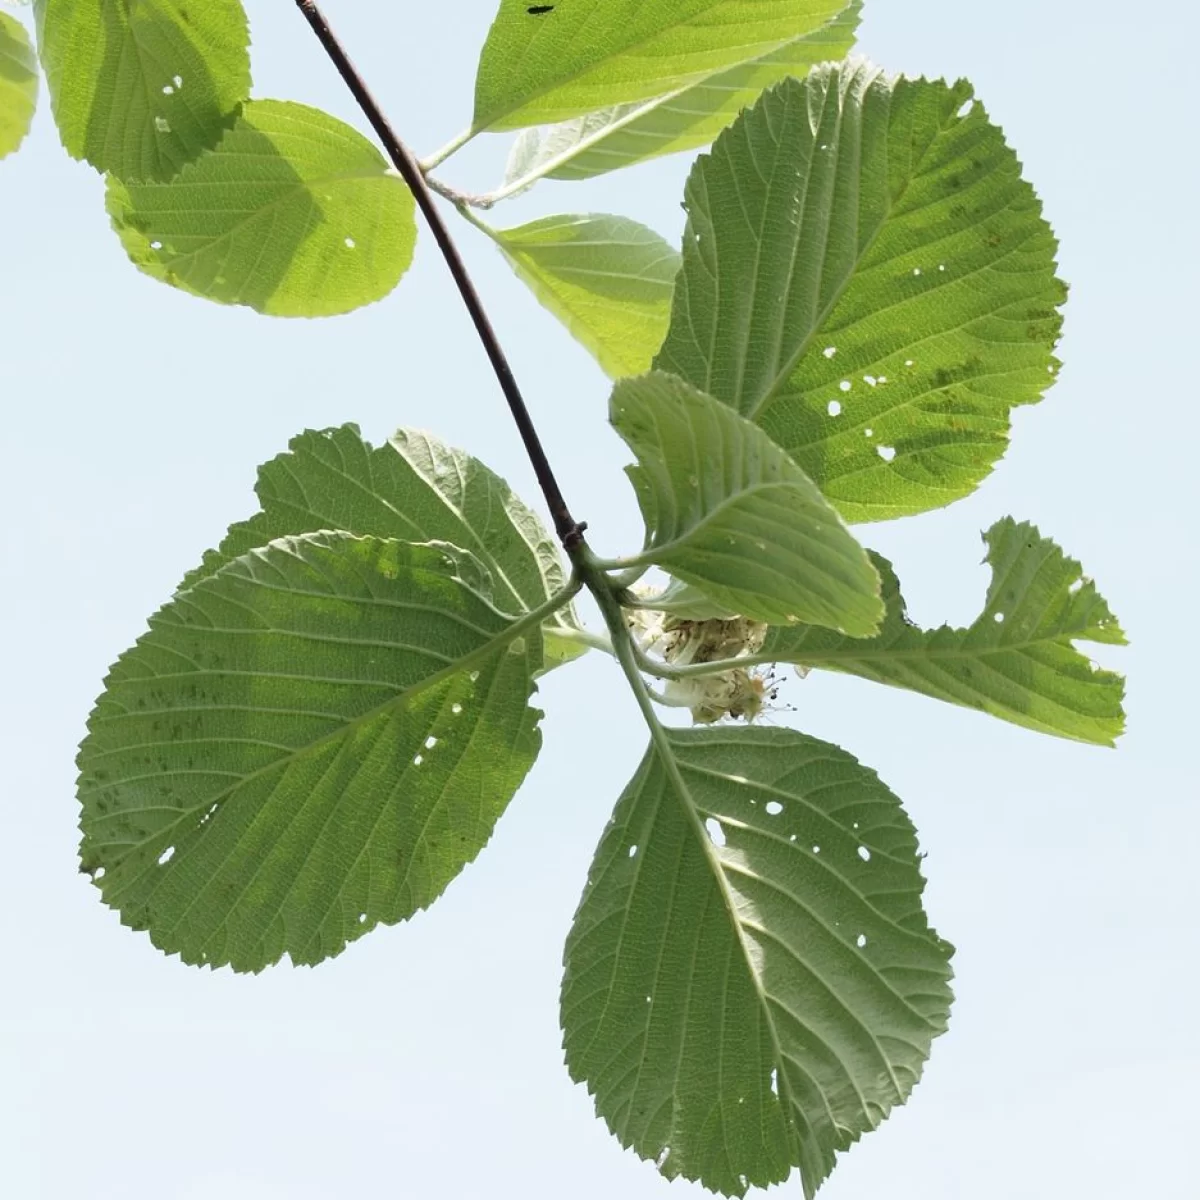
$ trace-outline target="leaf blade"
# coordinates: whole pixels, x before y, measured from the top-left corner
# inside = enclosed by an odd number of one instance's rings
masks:
[[[124,183],[110,176],[106,203],[116,231],[135,266],[153,278],[217,303],[246,305],[267,315],[297,317],[336,316],[385,297],[411,265],[416,237],[415,205],[411,194],[367,138],[333,117],[300,104],[264,100],[248,102],[219,144],[186,166],[171,183]]]
[[[148,930],[157,946],[190,962],[256,972],[288,953],[295,963],[314,963],[335,954],[376,923],[394,923],[427,906],[487,842],[492,827],[537,756],[539,713],[528,705],[541,652],[537,627],[524,628],[493,605],[486,571],[460,549],[327,533],[283,540],[235,560],[172,601],[151,621],[151,629],[113,668],[79,755],[83,865],[127,924]]]
[[[28,134],[36,106],[38,83],[36,56],[25,28],[11,15],[0,12],[0,160],[18,149]]]
[[[868,641],[846,639],[819,628],[770,630],[761,657],[847,673],[981,711],[1029,729],[1094,744],[1113,745],[1124,729],[1123,677],[1097,668],[1073,646],[1074,640],[1123,645],[1125,637],[1107,604],[1076,563],[1031,525],[1004,518],[984,535],[992,579],[981,615],[969,627],[923,630],[908,621],[898,579],[887,560],[874,556],[884,582],[887,616],[878,636]]]
[[[781,1181],[798,1165],[809,1197],[828,1174],[836,1156],[905,1099],[948,1015],[951,948],[930,929],[921,907],[921,879],[914,831],[894,795],[844,751],[787,729],[669,730],[661,752],[649,751],[602,838],[567,944],[561,1010],[568,1067],[575,1081],[586,1082],[613,1133],[671,1178],[681,1175],[729,1196]],[[720,846],[708,823],[720,825]]]
[[[757,428],[727,407],[671,376],[657,373],[617,383],[610,405],[610,421],[637,456],[637,465],[628,468],[647,526],[647,549],[642,557],[699,588],[714,601],[753,620],[781,624],[803,621],[866,634],[874,631],[883,614],[877,573],[863,550],[805,474]]]
[[[845,58],[853,46],[862,11],[861,0],[854,0],[815,31],[805,32],[763,56],[737,64],[682,89],[644,101],[612,106],[557,125],[523,131],[513,148],[506,173],[504,194],[515,194],[542,178],[576,182],[658,157],[706,146],[769,86],[788,76],[802,76],[819,63]]]
[[[702,80],[725,67],[766,54],[802,33],[815,31],[846,6],[846,0],[594,0],[573,0],[536,15],[523,0],[503,0],[482,52],[477,76],[473,130],[501,130],[560,121],[613,104],[652,98]]]
[[[659,234],[628,218],[600,214],[550,216],[522,226],[493,232],[494,240],[517,275],[613,378],[646,372],[666,335],[679,256]]]
[[[307,431],[292,439],[288,450],[259,468],[256,492],[262,508],[251,519],[233,524],[217,549],[207,552],[200,567],[184,578],[181,588],[189,588],[227,563],[278,538],[334,529],[360,535],[416,542],[439,541],[461,546],[484,564],[492,579],[497,601],[508,611],[521,614],[539,608],[566,585],[566,576],[556,543],[538,518],[498,475],[477,459],[425,433],[403,429],[378,448],[363,439],[356,425],[347,425],[322,431]],[[562,639],[555,630],[578,627],[570,609],[546,626],[546,653],[553,663],[565,662],[581,653],[580,644]]]
[[[218,142],[250,91],[249,30],[240,0],[208,0],[200,6],[177,0],[110,0],[35,0],[39,45],[59,134],[68,153],[122,179],[165,181]]]
[[[888,79],[866,63],[825,67],[771,89],[698,162],[687,189],[689,219],[671,329],[656,365],[682,376],[755,420],[803,467],[848,520],[863,521],[909,515],[950,503],[975,489],[1005,451],[1011,407],[1038,401],[1058,367],[1053,356],[1066,289],[1055,276],[1055,240],[1011,150],[979,104],[960,114],[972,95],[969,85]]]

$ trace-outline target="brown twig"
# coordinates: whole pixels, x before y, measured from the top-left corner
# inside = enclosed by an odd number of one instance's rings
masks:
[[[563,546],[573,558],[582,545],[585,525],[574,520],[563,496],[514,375],[479,296],[447,228],[416,158],[397,136],[314,0],[296,0],[299,8],[379,138],[395,168],[412,191],[440,249],[490,361],[518,430]]]

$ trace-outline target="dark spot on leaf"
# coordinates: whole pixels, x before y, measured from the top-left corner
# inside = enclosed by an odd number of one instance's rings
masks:
[[[553,11],[556,5],[552,4],[543,4],[541,5],[533,5],[527,8],[527,14],[536,16],[545,15]]]

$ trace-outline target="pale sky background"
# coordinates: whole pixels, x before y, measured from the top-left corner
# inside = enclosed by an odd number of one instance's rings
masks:
[[[302,429],[356,420],[374,440],[401,424],[430,428],[481,457],[536,503],[536,491],[497,391],[428,235],[398,292],[366,312],[323,323],[285,323],[191,299],[136,274],[106,226],[99,178],[61,153],[44,105],[26,148],[0,165],[3,468],[0,474],[3,648],[0,921],[0,1195],[19,1200],[339,1200],[343,1197],[700,1200],[699,1186],[667,1182],[614,1141],[563,1068],[556,1012],[561,948],[597,838],[646,741],[615,666],[597,656],[544,682],[545,751],[487,848],[434,909],[407,925],[377,931],[316,971],[277,967],[256,978],[188,969],[122,926],[76,869],[75,748],[106,668],[228,523],[251,514],[254,469]],[[1196,784],[1197,418],[1197,15],[1184,0],[1135,7],[1106,0],[868,0],[862,49],[891,70],[968,77],[1021,156],[1062,240],[1062,272],[1072,285],[1061,379],[1041,406],[1019,412],[1009,457],[977,495],[943,512],[862,532],[896,562],[917,620],[970,620],[986,586],[979,532],[1005,513],[1032,520],[1085,564],[1130,634],[1133,648],[1102,657],[1128,672],[1130,732],[1115,752],[1050,739],[929,700],[827,675],[786,685],[787,721],[848,747],[904,799],[922,835],[931,919],[958,947],[955,1015],[909,1105],[846,1156],[821,1195],[829,1200],[1195,1200],[1200,1190],[1193,1146],[1200,1045],[1196,924],[1200,791]],[[630,552],[640,544],[621,446],[604,422],[607,382],[476,232],[460,234],[573,504],[602,553]],[[404,136],[426,154],[468,123],[474,67],[495,0],[329,4],[328,11]],[[677,240],[687,155],[589,184],[544,184],[497,215],[503,223],[560,211],[626,211]],[[290,2],[251,0],[257,95],[302,100],[360,122]],[[445,176],[471,188],[496,181],[509,140],[498,137],[448,165]]]

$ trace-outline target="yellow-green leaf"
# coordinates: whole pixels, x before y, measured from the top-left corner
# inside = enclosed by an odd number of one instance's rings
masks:
[[[636,455],[637,464],[628,468],[646,522],[647,547],[635,562],[659,565],[721,605],[752,620],[776,624],[812,623],[864,637],[874,632],[883,616],[879,577],[866,553],[804,472],[758,428],[721,403],[672,376],[658,373],[618,382],[610,403],[610,422]]]
[[[37,94],[37,63],[27,32],[17,20],[8,14],[0,13],[0,159],[18,149],[28,132],[35,110]]]
[[[107,208],[129,256],[142,271],[173,286],[220,303],[246,305],[268,315],[317,317],[344,313],[387,296],[411,264],[416,236],[415,207],[411,193],[365,136],[327,114],[300,104],[264,100],[246,103],[235,125],[215,147],[184,168],[172,183],[124,183],[110,176]]]
[[[857,521],[892,518],[943,506],[973,491],[1006,449],[1011,408],[1036,401],[1054,379],[1064,286],[1056,277],[1056,241],[1014,154],[966,84],[897,79],[860,63],[818,68],[803,81],[787,80],[764,94],[697,163],[687,187],[688,224],[670,331],[656,365],[681,376],[759,424],[801,466],[847,519]]]
[[[610,377],[637,375],[648,370],[662,343],[668,324],[679,255],[662,237],[637,222],[623,217],[594,214],[551,216],[516,228],[494,231],[494,239],[513,268],[540,301],[597,360]]]
[[[510,129],[555,122],[620,103],[651,99],[703,81],[725,68],[764,56],[804,34],[818,30],[845,8],[848,0],[562,0],[555,4],[533,6],[525,0],[503,0],[482,53],[476,81],[474,129]]]
[[[557,125],[523,131],[512,150],[502,191],[506,196],[521,191],[540,178],[580,180],[665,155],[707,145],[770,85],[789,76],[803,77],[815,64],[843,59],[853,46],[862,10],[861,0],[855,0],[816,31],[806,31],[765,55],[731,66],[695,83],[647,100],[612,106]]]
[[[241,0],[35,0],[40,55],[46,72],[53,112],[64,146],[72,155],[122,179],[165,181],[175,176],[183,165],[217,144],[250,91],[249,32]]]

